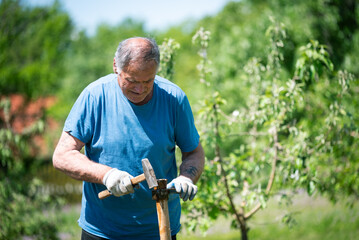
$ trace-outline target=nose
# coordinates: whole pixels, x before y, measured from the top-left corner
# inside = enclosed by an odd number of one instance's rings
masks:
[[[136,93],[141,94],[145,91],[145,88],[142,83],[138,83],[136,84],[134,89]]]

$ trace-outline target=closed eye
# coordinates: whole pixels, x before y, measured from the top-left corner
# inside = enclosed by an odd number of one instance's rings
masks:
[[[127,81],[131,83],[136,83],[136,81],[129,78],[126,78],[126,82]]]
[[[151,80],[145,81],[146,85],[147,83],[151,83],[154,79],[149,79]]]
[[[131,83],[137,84],[135,83],[141,83],[139,82],[129,78],[125,78],[126,80],[127,81]],[[149,79],[149,80],[142,82],[146,84],[147,84],[151,83],[154,79]]]

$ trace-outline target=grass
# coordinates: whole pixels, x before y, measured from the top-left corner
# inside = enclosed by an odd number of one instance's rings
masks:
[[[275,236],[276,239],[305,239],[309,240],[320,239],[332,240],[347,239],[358,239],[359,233],[359,219],[358,204],[352,210],[343,203],[339,203],[334,205],[321,198],[311,198],[303,196],[295,201],[293,205],[285,209],[277,208],[275,215],[271,209],[265,210],[258,214],[253,222],[254,226],[253,230],[250,234],[251,239],[271,239]],[[281,222],[281,216],[283,216],[283,212],[294,212],[296,221],[293,227],[290,228]],[[274,208],[274,203],[269,206]],[[261,222],[263,218],[266,222]],[[271,234],[269,238],[267,234]]]
[[[77,223],[77,219],[79,218],[80,212],[80,205],[69,205],[64,208],[57,215],[57,220],[58,224],[59,236],[61,240],[76,240],[81,239],[81,228],[79,227]]]
[[[333,240],[350,240],[359,239],[359,206],[357,204],[351,209],[343,203],[339,203],[334,205],[322,198],[310,198],[306,196],[297,196],[291,206],[280,206],[275,201],[270,201],[267,208],[259,211],[249,222],[250,229],[249,236],[250,240],[259,240],[273,239],[280,240],[284,239],[307,240],[316,240],[320,239]],[[178,240],[198,240],[202,239],[211,240],[229,240],[240,239],[240,235],[239,231],[229,229],[230,220],[221,218],[209,229],[208,233],[205,237],[199,233],[187,233],[183,230],[178,235]],[[69,240],[80,239],[80,235],[81,229],[77,226],[77,221],[79,214],[79,206],[66,207],[59,216],[59,224],[60,236],[62,240]],[[292,212],[294,215],[295,222],[292,222],[292,228],[282,222],[283,215]]]

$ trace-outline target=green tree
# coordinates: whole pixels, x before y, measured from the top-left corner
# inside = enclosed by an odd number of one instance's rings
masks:
[[[57,234],[57,230],[55,218],[51,216],[51,212],[60,202],[53,199],[46,193],[40,193],[39,190],[44,184],[37,178],[32,176],[33,172],[36,168],[36,162],[30,152],[29,145],[29,141],[32,137],[44,131],[44,124],[42,119],[20,133],[15,133],[11,126],[10,100],[5,99],[0,102],[0,110],[3,114],[3,121],[0,122],[0,222],[0,238],[9,240],[22,238],[24,236],[34,237],[37,239],[58,239]]]
[[[199,115],[201,133],[208,160],[199,184],[201,189],[193,203],[185,205],[190,229],[194,229],[200,224],[205,230],[209,225],[211,220],[215,220],[221,215],[233,218],[232,227],[240,229],[243,239],[248,239],[249,219],[260,209],[266,207],[267,200],[276,193],[281,194],[283,199],[288,199],[299,189],[306,189],[309,196],[316,192],[330,197],[334,201],[348,195],[353,203],[358,200],[358,171],[359,167],[358,156],[358,117],[350,102],[354,96],[350,87],[355,77],[346,71],[335,71],[325,46],[313,41],[298,49],[298,54],[295,73],[290,78],[283,62],[287,35],[284,24],[271,20],[272,24],[266,32],[268,46],[266,52],[267,58],[263,60],[256,58],[250,59],[244,68],[245,73],[239,77],[244,103],[231,113],[226,113],[227,95],[222,94],[220,86],[213,74],[207,52],[211,33],[200,28],[192,40],[200,46],[199,54],[202,60],[198,66],[201,81],[207,86],[207,96],[204,100]],[[292,223],[291,212],[282,217],[285,222]]]
[[[34,136],[42,134],[45,128],[45,120],[42,119],[20,132],[15,132],[12,126],[11,103],[5,96],[16,93],[28,98],[34,98],[55,93],[60,85],[61,79],[64,75],[63,66],[63,60],[69,48],[72,25],[68,14],[63,11],[57,1],[49,7],[28,7],[20,0],[2,0],[0,4],[0,13],[1,17],[0,28],[0,93],[1,97],[0,108],[0,215],[0,239],[17,239],[27,236],[39,239],[57,239],[57,228],[54,220],[51,216],[51,211],[54,206],[58,206],[59,201],[53,199],[46,193],[41,193],[37,191],[45,185],[37,178],[35,172],[41,161],[35,157],[31,150],[31,143]]]
[[[54,94],[60,85],[61,79],[64,75],[63,66],[63,60],[70,44],[70,35],[72,31],[72,24],[68,14],[63,11],[57,1],[50,7],[27,7],[19,0],[4,0],[0,2],[0,14],[1,18],[0,27],[0,49],[1,53],[0,60],[0,95],[7,95],[13,93],[19,93],[31,98],[47,94]]]
[[[159,47],[161,56],[159,69],[157,74],[164,78],[171,80],[173,79],[174,71],[175,55],[176,51],[180,48],[180,45],[172,39],[165,39]]]

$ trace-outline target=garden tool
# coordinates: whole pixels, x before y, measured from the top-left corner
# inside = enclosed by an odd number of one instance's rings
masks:
[[[168,198],[170,191],[167,187],[167,179],[158,179],[157,181],[154,171],[149,163],[150,162],[142,162],[143,169],[146,176],[146,180],[149,179],[152,185],[148,184],[150,189],[153,188],[152,193],[152,197],[156,202],[156,206],[158,219],[160,238],[160,240],[171,240],[171,233],[169,217],[168,204]]]
[[[153,169],[147,158],[143,159],[142,160],[142,166],[146,166],[145,167],[144,169],[143,167],[144,173],[133,178],[131,178],[131,182],[133,186],[135,186],[139,184],[141,182],[145,180],[146,180],[150,189],[157,186],[157,184],[156,177],[155,177]],[[111,192],[108,190],[104,190],[99,193],[98,196],[101,199],[111,196]]]

